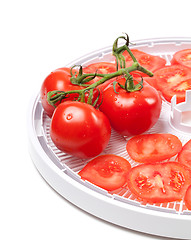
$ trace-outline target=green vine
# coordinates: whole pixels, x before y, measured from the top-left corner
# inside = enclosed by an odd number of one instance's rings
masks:
[[[68,98],[72,94],[76,93],[78,96],[77,101],[85,102],[85,94],[88,93],[88,99],[87,103],[95,106],[98,101],[98,97],[93,103],[93,92],[95,88],[102,84],[110,79],[120,76],[124,77],[126,80],[124,86],[116,81],[114,81],[113,85],[115,93],[116,91],[116,83],[122,88],[128,92],[140,91],[143,87],[143,78],[135,85],[135,81],[130,73],[137,70],[148,75],[148,76],[152,77],[153,73],[148,70],[140,65],[131,51],[129,47],[129,38],[127,34],[125,36],[121,36],[117,38],[114,42],[113,47],[113,54],[116,59],[116,72],[107,74],[92,73],[84,74],[82,66],[79,66],[78,75],[75,71],[73,74],[73,70],[76,66],[76,65],[71,68],[71,78],[70,80],[72,84],[82,86],[85,88],[77,90],[66,91],[68,92],[62,91],[54,91],[48,92],[47,96],[47,100],[51,106],[56,107],[56,103],[62,100]],[[131,57],[133,61],[132,65],[126,68],[125,58],[123,55],[123,51],[127,51]],[[96,77],[101,77],[100,80],[90,85],[87,83]],[[125,40],[125,44],[119,48],[118,43],[119,39]],[[120,65],[120,70],[119,68]]]

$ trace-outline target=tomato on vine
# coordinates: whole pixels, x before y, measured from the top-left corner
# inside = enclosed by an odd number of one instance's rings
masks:
[[[143,83],[142,89],[135,91],[129,92],[125,89],[121,88],[121,85],[125,85],[126,79],[123,78],[118,81],[114,90],[113,85],[110,85],[103,93],[103,101],[100,107],[100,110],[103,111],[110,121],[111,125],[115,130],[121,134],[126,136],[135,135],[143,133],[151,128],[157,121],[160,115],[162,102],[161,98],[157,90],[152,87],[147,83]]]
[[[67,153],[78,157],[83,159],[97,156],[105,149],[109,141],[111,133],[111,127],[109,121],[105,115],[101,112],[90,105],[85,103],[74,101],[66,101],[66,102],[59,104],[55,110],[51,120],[50,133],[51,138],[54,143],[58,149]]]

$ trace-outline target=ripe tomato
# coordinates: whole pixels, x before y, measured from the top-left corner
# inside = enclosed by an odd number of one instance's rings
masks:
[[[131,49],[132,52],[135,57],[139,63],[140,65],[149,70],[152,72],[153,72],[165,66],[166,64],[166,60],[158,56],[155,56],[141,51],[136,49]],[[126,67],[130,67],[132,65],[133,61],[128,52],[125,51],[123,54],[125,58],[126,63]],[[141,72],[138,73],[142,75],[143,76],[147,76],[147,75]],[[137,72],[136,70],[135,72]]]
[[[181,152],[179,153],[178,157],[178,161],[182,164],[186,166],[191,169],[191,140],[189,140],[183,147]]]
[[[55,108],[48,103],[47,98],[47,93],[50,91],[58,90],[63,91],[68,91],[73,90],[82,89],[83,87],[78,86],[71,83],[70,80],[71,77],[70,72],[70,68],[60,68],[50,73],[45,79],[41,87],[40,93],[42,105],[45,111],[49,117],[51,117],[55,109]],[[69,98],[66,100],[74,100],[77,96],[78,98],[78,94],[71,94]],[[72,71],[76,71],[78,70],[74,70]]]
[[[190,209],[191,211],[191,185],[190,185],[187,190],[184,198],[185,204],[189,211]]]
[[[182,144],[180,140],[175,136],[171,134],[147,134],[143,135],[138,135],[134,137],[131,138],[127,143],[126,148],[129,155],[134,161],[142,163],[149,163],[160,162],[164,160],[169,159],[174,156],[181,151],[182,147]]]
[[[171,64],[180,64],[188,67],[191,68],[191,49],[186,49],[178,51],[173,55],[172,61],[171,59]]]
[[[102,155],[97,157],[89,162],[79,173],[82,179],[87,180],[92,183],[106,190],[111,191],[112,191],[123,186],[126,182],[127,174],[131,167],[130,163],[125,159],[119,156],[118,156],[110,154],[106,155]]]
[[[183,198],[188,187],[191,183],[191,173],[186,167],[181,164],[177,162],[166,162],[168,163],[152,164],[143,164],[135,167],[130,170],[128,174],[128,186],[132,193],[136,195],[139,199],[145,200],[152,203],[158,203],[169,202],[183,199]]]
[[[83,68],[83,73],[92,73],[107,74],[112,73],[116,71],[116,65],[114,63],[106,62],[96,62],[98,63],[93,63]],[[114,81],[114,79],[111,79],[98,86],[99,89],[103,91],[110,83]],[[100,80],[102,78],[100,77],[95,77],[94,79],[89,82],[89,84],[91,84]]]
[[[58,149],[67,153],[78,157],[83,158],[95,157],[103,151],[107,145],[109,141],[111,133],[111,127],[109,121],[105,115],[101,112],[90,105],[85,103],[73,101],[66,101],[66,102],[59,104],[55,110],[52,119],[50,129],[50,135],[52,140]]]
[[[99,109],[104,112],[109,119],[112,127],[121,134],[126,136],[131,135],[135,135],[140,134],[151,128],[157,121],[159,117],[161,109],[161,102],[162,104],[161,98],[157,90],[150,86],[149,84],[145,83],[143,88],[139,91],[131,92],[127,92],[116,84],[116,93],[114,90],[112,84],[106,88],[103,94],[103,101]],[[126,79],[120,79],[118,82],[124,85]]]

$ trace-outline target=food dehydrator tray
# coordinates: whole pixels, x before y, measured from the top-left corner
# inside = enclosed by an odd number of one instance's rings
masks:
[[[130,192],[126,186],[112,192],[109,192],[81,179],[78,173],[86,164],[89,160],[78,159],[63,152],[57,149],[51,140],[50,135],[50,118],[44,113],[38,93],[29,105],[28,122],[29,150],[34,163],[41,174],[44,178],[58,193],[71,202],[82,209],[102,219],[120,226],[142,232],[162,236],[183,239],[191,239],[191,211],[188,211],[183,201],[158,204],[150,204],[137,200]],[[135,41],[133,47],[151,54],[160,56],[166,59],[168,66],[172,57],[173,53],[179,50],[187,48],[191,48],[191,38],[165,38],[161,39],[152,39]],[[171,133],[179,137],[183,144],[191,139],[191,133],[178,128],[177,124],[173,125],[172,116],[171,105],[163,100],[161,115],[156,125],[147,132],[152,133]],[[126,158],[133,166],[137,165],[128,155],[126,151],[126,143],[128,138],[121,136],[112,129],[111,139],[106,149],[102,154],[115,154]],[[69,64],[68,67],[75,65],[84,65],[99,61],[106,61],[113,62],[114,58],[111,54],[112,47],[108,47],[89,54]],[[175,102],[172,106],[176,107]]]

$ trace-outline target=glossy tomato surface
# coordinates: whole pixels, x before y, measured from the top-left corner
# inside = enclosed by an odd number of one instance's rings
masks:
[[[116,88],[116,92],[115,92],[112,84],[106,88],[103,94],[103,101],[99,109],[104,112],[109,119],[112,127],[118,132],[123,135],[127,136],[140,134],[146,131],[152,127],[156,123],[158,119],[160,114],[162,101],[160,96],[157,90],[150,86],[149,84],[145,83],[143,88],[139,91],[132,92],[128,92],[120,87],[117,83]],[[120,79],[118,82],[124,85],[126,79]]]
[[[152,164],[143,164],[133,168],[129,171],[128,178],[128,186],[132,193],[137,196],[138,199],[145,200],[152,203],[161,203],[166,202],[177,201],[182,200],[185,194],[188,187],[191,183],[191,172],[183,165],[177,162],[166,162],[168,163]]]
[[[133,54],[137,60],[140,65],[149,70],[152,72],[154,72],[159,69],[165,66],[166,64],[166,60],[158,56],[155,56],[144,52],[136,49],[133,49],[131,50]],[[126,50],[123,54],[125,58],[126,63],[126,67],[130,67],[132,65],[133,61],[128,52]],[[148,76],[145,73],[139,72],[142,76]],[[136,72],[138,72],[137,70]]]
[[[58,149],[72,155],[76,156],[80,158],[87,158],[94,157],[101,153],[106,147],[109,141],[111,133],[111,127],[109,121],[105,115],[101,112],[88,104],[74,101],[68,101],[58,105],[54,112],[51,123],[50,131],[50,135],[52,140]]]
[[[186,166],[190,169],[191,169],[191,140],[189,140],[183,147],[181,152],[179,153],[178,157],[178,161],[182,164]]]
[[[185,200],[185,204],[189,211],[190,209],[191,211],[191,185],[190,185],[187,190],[185,195],[184,202]]]
[[[142,163],[149,163],[160,162],[164,160],[169,159],[174,156],[180,152],[182,148],[182,144],[180,140],[175,135],[169,134],[144,134],[142,135],[138,135],[131,138],[127,143],[126,148],[129,155],[133,160]]]
[[[188,67],[191,68],[191,49],[182,49],[184,50],[177,51],[173,56],[172,61],[171,59],[171,64],[180,64]]]
[[[105,74],[109,74],[115,72],[116,72],[116,64],[108,62],[98,62],[90,64],[89,65],[83,68],[83,73],[94,73]],[[97,87],[101,90],[104,91],[104,90],[109,84],[115,80],[113,77],[112,79],[111,79],[100,85]],[[95,77],[94,79],[89,82],[89,84],[91,84],[100,80],[102,78],[100,77]]]
[[[45,79],[41,87],[40,93],[42,105],[45,111],[49,117],[51,117],[55,109],[55,108],[48,103],[47,98],[47,93],[50,91],[58,90],[61,91],[67,91],[80,89],[84,88],[77,85],[72,84],[70,81],[71,76],[70,72],[70,68],[60,68],[50,73]],[[77,96],[78,98],[78,94],[71,94],[67,100],[74,100]],[[72,71],[76,71],[78,70],[74,70]]]
[[[87,180],[92,183],[106,190],[111,191],[121,187],[126,183],[127,175],[127,174],[131,167],[130,163],[125,159],[119,156],[118,156],[110,154],[106,155],[102,155],[97,157],[89,162],[79,173],[82,179]]]

